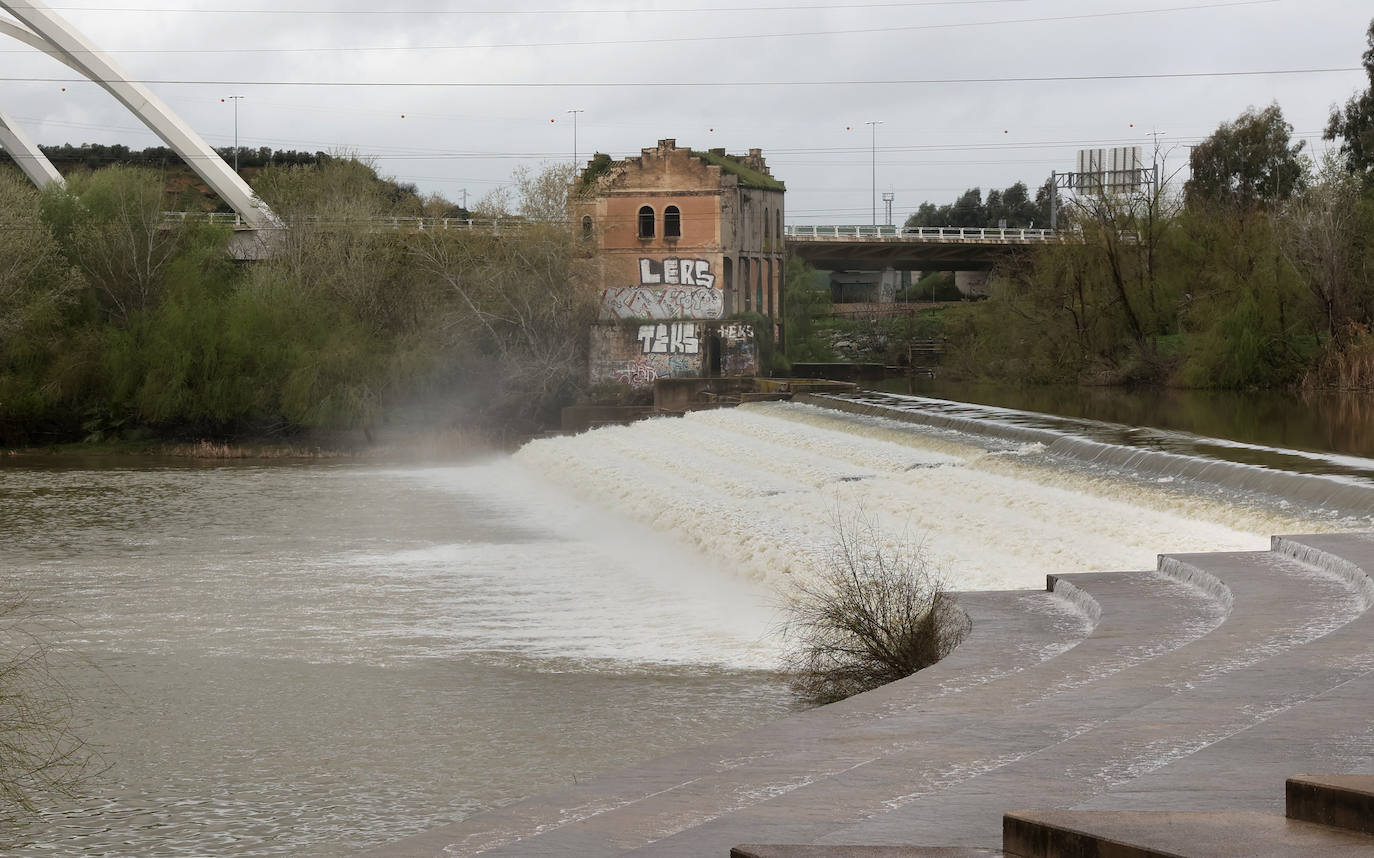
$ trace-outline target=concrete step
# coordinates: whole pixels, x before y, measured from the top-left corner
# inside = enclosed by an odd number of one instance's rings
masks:
[[[548,841],[558,828],[587,826],[594,816],[617,817],[612,830],[647,824],[642,818],[630,824],[631,808],[661,802],[672,825],[682,826],[685,806],[695,808],[702,822],[743,802],[761,800],[778,792],[800,775],[818,777],[874,758],[884,747],[913,740],[913,707],[930,707],[947,714],[961,707],[953,701],[975,692],[993,702],[969,704],[972,710],[995,704],[998,696],[987,690],[1000,679],[1019,676],[1036,665],[1076,648],[1088,634],[1089,625],[1082,614],[1061,597],[1046,592],[1016,591],[961,594],[960,603],[974,621],[970,636],[946,661],[922,672],[918,689],[904,689],[906,680],[841,703],[805,712],[728,740],[655,760],[610,776],[597,778],[384,846],[367,854],[378,857],[436,855],[452,845],[460,855],[515,844],[511,855],[533,846],[528,839],[541,832]]]
[[[730,850],[730,858],[1001,858],[1004,854],[1001,850],[977,849],[953,847],[889,846],[821,846],[799,845],[741,845]]]
[[[1362,588],[1364,551],[1374,560],[1374,541],[1284,537],[1277,551],[1162,557],[1159,571],[1052,576],[1053,593],[970,594],[965,601],[975,626],[968,640],[946,660],[906,680],[718,742],[512,805],[369,853],[374,856],[467,855],[723,855],[739,843],[809,844],[835,849],[933,842],[989,851],[1001,845],[1000,817],[1008,807],[1052,804],[1065,810],[1110,797],[1124,800],[1134,785],[1205,760],[1190,771],[1199,788],[1148,791],[1142,808],[1159,810],[1172,794],[1196,796],[1220,782],[1250,783],[1256,756],[1250,737],[1268,736],[1264,760],[1284,762],[1286,774],[1306,767],[1290,763],[1357,706],[1374,704],[1374,635]],[[1280,725],[1301,738],[1287,748],[1265,729]]]
[[[1285,794],[1285,815],[1289,818],[1348,830],[1374,836],[1374,775],[1330,775],[1298,775],[1287,779]]]
[[[1210,633],[1087,683],[1065,683],[1043,698],[1007,713],[1009,717],[952,732],[911,752],[879,760],[831,785],[870,805],[866,817],[819,835],[813,843],[868,843],[933,842],[990,847],[1001,838],[996,821],[1008,806],[1034,806],[1053,796],[1054,807],[1074,807],[1105,792],[1120,789],[1230,737],[1240,737],[1272,715],[1327,692],[1359,676],[1364,651],[1374,638],[1352,629],[1341,637],[1356,650],[1329,660],[1319,652],[1303,653],[1312,641],[1360,616],[1347,585],[1288,559],[1253,553],[1191,557],[1190,577],[1212,576],[1230,592],[1232,606],[1225,622]],[[925,772],[947,773],[955,761],[937,755],[945,742],[981,749],[982,756],[966,758],[966,776],[932,785]],[[847,783],[862,775],[872,784],[897,776],[903,767],[917,776],[908,775],[908,795],[877,800],[863,787]],[[1198,792],[1235,781],[1246,787],[1251,783],[1223,767],[1198,779]],[[779,810],[806,802],[808,789],[769,802]],[[1105,606],[1102,623],[1080,650],[1113,631]],[[1071,652],[1042,666],[1046,672],[1063,667],[1075,654]],[[1045,741],[1042,730],[1059,729],[1060,741]],[[1287,750],[1281,744],[1263,751],[1301,751],[1301,743]],[[1243,772],[1246,760],[1233,761]]]
[[[1374,533],[1344,533],[1292,536],[1275,536],[1271,538],[1272,551],[1322,569],[1330,574],[1345,579],[1363,600],[1366,609],[1374,607]]]
[[[1005,814],[1003,850],[1006,855],[1021,858],[1185,858],[1366,858],[1374,854],[1374,837],[1274,815],[1247,812],[1209,813],[1130,811],[1099,812],[1063,810],[1059,811],[1021,811]]]
[[[979,782],[1001,769],[1055,747],[1091,726],[1092,708],[1129,711],[1163,692],[1157,687],[1142,689],[1139,694],[1100,695],[1095,684],[1199,638],[1220,620],[1216,600],[1174,580],[1147,571],[1053,576],[1056,593],[1073,592],[1073,600],[1098,619],[1091,634],[1071,649],[1018,672],[969,688],[949,699],[931,695],[945,682],[941,670],[960,670],[954,656],[908,680],[853,699],[857,705],[891,694],[903,693],[907,708],[890,707],[875,724],[856,725],[859,731],[891,730],[907,738],[883,754],[807,783],[792,782],[731,812],[644,845],[636,854],[685,856],[705,854],[770,834],[775,842],[864,843],[872,845],[923,842],[994,848],[998,836],[997,823],[1004,804],[974,819],[963,816],[960,808],[939,805],[939,818],[986,829],[982,842],[948,841],[940,825],[915,830],[910,837],[847,838],[839,829],[865,826],[879,816],[961,787],[977,791]],[[1063,695],[1074,696],[1079,702],[1063,703]]]

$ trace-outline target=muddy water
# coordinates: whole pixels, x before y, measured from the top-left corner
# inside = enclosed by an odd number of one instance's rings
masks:
[[[0,577],[59,622],[47,624],[61,670],[78,694],[78,720],[111,767],[79,800],[45,800],[43,815],[10,834],[13,856],[345,855],[587,776],[743,729],[794,711],[777,665],[776,594],[826,555],[837,513],[864,512],[894,539],[919,538],[958,588],[1042,587],[1045,572],[1150,567],[1157,552],[1264,548],[1271,532],[1369,527],[1358,515],[1262,500],[1183,480],[1074,466],[1037,445],[785,404],[767,404],[532,442],[511,458],[447,466],[390,468],[347,464],[199,467],[152,462],[61,467],[32,462],[0,465]]]
[[[678,747],[692,745],[786,713],[793,705],[772,667],[775,652],[761,641],[772,613],[758,589],[732,582],[675,581],[665,566],[643,564],[644,541],[630,547],[597,544],[600,529],[578,531],[561,496],[515,486],[516,474],[500,465],[388,470],[355,466],[0,468],[0,572],[7,587],[28,593],[31,605],[61,619],[47,633],[63,649],[58,664],[77,693],[83,732],[111,767],[79,801],[45,801],[45,815],[7,836],[6,856],[262,855],[339,856]],[[710,591],[728,595],[726,610],[713,603]]]

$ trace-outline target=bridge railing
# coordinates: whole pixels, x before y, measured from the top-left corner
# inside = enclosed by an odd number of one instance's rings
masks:
[[[1056,231],[1045,229],[948,227],[913,227],[853,225],[787,225],[784,229],[785,236],[791,238],[831,238],[865,240],[882,239],[899,241],[908,240],[1001,242],[1029,243],[1057,240]]]
[[[523,223],[519,218],[505,219],[442,218],[392,216],[368,218],[364,221],[367,225],[376,228],[418,231],[437,230],[469,230],[500,231],[501,227],[511,228]],[[164,211],[163,218],[168,223],[193,222],[232,226],[245,226],[239,216],[233,213],[213,212],[190,212]],[[331,225],[357,222],[311,216],[302,219],[305,223]]]
[[[956,241],[999,243],[1034,243],[1060,240],[1060,234],[1048,229],[945,227],[911,227],[855,225],[786,225],[783,234],[789,238],[951,242]],[[387,216],[367,219],[366,223],[374,228],[416,231],[476,230],[498,232],[503,228],[517,228],[525,223],[521,218],[492,219]],[[194,221],[236,227],[245,226],[235,213],[166,211],[163,218],[168,222]],[[350,223],[354,221],[334,221],[327,218],[307,217],[303,222],[324,225]]]

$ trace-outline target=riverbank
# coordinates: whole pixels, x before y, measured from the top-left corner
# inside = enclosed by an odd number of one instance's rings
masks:
[[[1321,521],[1295,519],[1302,500],[1272,496],[1264,507],[1232,478],[1240,469],[1192,457],[1190,473],[1168,476],[1149,450],[1086,467],[1088,460],[1054,454],[1049,430],[1016,432],[1003,424],[923,425],[788,404],[769,404],[599,431],[600,438],[559,438],[528,445],[515,459],[601,505],[679,535],[747,575],[781,577],[804,562],[805,542],[830,510],[856,502],[923,535],[959,590],[974,631],[948,658],[908,679],[738,735],[437,828],[365,853],[372,858],[454,855],[722,855],[741,843],[999,847],[1004,813],[1027,808],[1281,812],[1285,777],[1299,772],[1369,770],[1374,749],[1349,727],[1372,703],[1374,536],[1348,533],[1269,539],[1258,533],[1308,532]]]
[[[164,459],[202,461],[308,461],[331,460],[354,461],[456,461],[509,452],[519,447],[527,438],[497,438],[475,429],[448,428],[379,433],[371,441],[359,434],[336,434],[325,436],[310,436],[299,441],[283,441],[266,439],[171,441],[113,439],[4,449],[0,449],[0,462],[29,462],[46,459],[57,460]]]
[[[717,742],[535,797],[369,851],[368,858],[435,858],[454,855],[723,856],[741,844],[779,844],[750,854],[849,855],[858,847],[921,847],[910,854],[937,854],[929,847],[962,847],[957,854],[1003,847],[1003,814],[1072,809],[1084,840],[1111,828],[1111,810],[1144,813],[1128,843],[1143,843],[1200,818],[1178,810],[1232,815],[1231,852],[1194,844],[1191,851],[1126,851],[1120,854],[1365,854],[1374,839],[1335,832],[1313,834],[1302,849],[1268,835],[1269,821],[1282,830],[1286,778],[1302,772],[1374,773],[1365,714],[1374,703],[1374,613],[1371,609],[1374,533],[1276,538],[1269,551],[1161,556],[1156,571],[1053,575],[1046,589],[955,594],[974,622],[971,636],[947,658],[908,679]],[[1008,855],[1085,854],[1081,851],[1009,851]],[[1347,848],[1322,852],[1323,836]]]
[[[1333,454],[1374,458],[1374,395],[1344,391],[1253,391],[1203,390],[1154,387],[1118,387],[1063,385],[1017,385],[1008,383],[954,380],[939,374],[934,377],[896,377],[864,385],[885,392],[907,394],[1078,419],[1185,432],[1239,443]]]

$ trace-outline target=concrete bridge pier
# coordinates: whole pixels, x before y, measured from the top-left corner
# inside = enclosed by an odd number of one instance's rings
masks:
[[[961,270],[955,272],[955,284],[961,295],[968,297],[978,297],[990,294],[989,281],[989,270]]]

